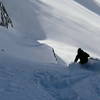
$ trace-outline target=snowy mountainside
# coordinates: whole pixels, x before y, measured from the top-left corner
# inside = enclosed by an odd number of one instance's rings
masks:
[[[14,23],[14,30],[17,31],[16,35],[20,37],[26,43],[30,43],[30,41],[35,40],[42,40],[41,44],[42,43],[44,43],[54,48],[57,55],[67,63],[69,63],[73,61],[73,56],[75,56],[76,49],[79,47],[80,47],[91,53],[92,56],[100,57],[100,49],[97,47],[99,47],[100,39],[99,40],[100,34],[99,35],[100,29],[99,30],[100,23],[100,16],[95,13],[92,11],[86,8],[77,1],[79,0],[62,0],[64,1],[58,0],[20,0],[15,1],[11,0],[3,0],[4,4],[5,4],[8,11]],[[70,51],[66,52],[67,50],[66,48],[72,49]],[[88,0],[91,2],[94,0]],[[66,58],[70,58],[69,60]],[[83,0],[79,1],[82,2],[82,1]],[[71,48],[72,46],[73,48],[73,49]],[[59,47],[59,51],[58,49]]]
[[[38,14],[40,11],[40,6],[39,8],[40,3],[37,3],[40,1],[33,0],[33,3],[28,0],[14,0],[16,1],[12,0],[3,0],[4,3],[9,13],[9,16],[10,14],[13,21],[15,30],[21,33],[19,35],[23,38],[30,39],[39,40],[44,39],[46,38],[46,34],[45,36],[43,29],[41,27],[40,23],[38,19],[39,14]]]
[[[37,13],[36,15],[37,10],[35,9],[34,8],[35,3],[31,3],[26,0],[27,1],[12,1],[14,0],[6,1],[4,0],[3,2],[7,10],[9,15],[13,21],[14,27],[14,29],[13,29],[9,27],[9,30],[8,30],[4,28],[0,27],[0,47],[1,51],[0,51],[1,53],[3,48],[4,49],[6,54],[10,56],[16,57],[20,59],[23,59],[35,62],[46,63],[56,63],[56,61],[54,55],[52,51],[52,48],[44,44],[40,44],[37,40],[45,39],[46,37],[46,36],[42,30],[40,26],[37,17]],[[35,6],[35,8],[37,7],[38,9],[38,6]],[[21,5],[24,3],[24,6]],[[26,10],[27,8],[27,12],[26,14]],[[34,18],[34,22],[33,20]]]
[[[66,62],[68,62],[68,59],[66,58],[70,58],[71,61],[73,61],[73,57],[76,51],[76,48],[80,47],[84,49],[89,52],[91,52],[91,55],[94,56],[99,57],[100,53],[99,47],[100,39],[99,40],[100,33],[99,35],[100,29],[99,30],[100,22],[100,16],[95,14],[95,13],[81,5],[79,3],[72,0],[62,0],[64,1],[58,0],[40,0],[42,1],[48,5],[49,5],[49,9],[46,8],[48,7],[41,8],[46,12],[41,14],[40,21],[46,34],[47,34],[47,40],[42,42],[47,44],[55,48],[56,53]],[[66,47],[71,49],[71,51],[67,51]],[[73,49],[69,48],[72,46],[73,46]],[[61,51],[58,51],[58,47],[59,49]],[[64,51],[64,55],[63,53]],[[69,52],[69,56],[68,54]]]
[[[83,65],[72,63],[75,57],[77,48],[80,47],[87,51],[91,56],[100,57],[100,50],[99,46],[100,42],[100,28],[99,30],[100,22],[100,16],[80,3],[76,0],[3,0],[3,2],[8,12],[8,13],[12,20],[14,25],[14,28],[9,27],[9,30],[8,30],[0,26],[0,99],[3,100],[18,100],[100,100],[100,67],[99,69],[100,64],[100,60],[94,59],[89,60],[88,64]],[[53,47],[56,54],[57,62],[52,50]],[[94,0],[88,0],[92,2]],[[96,2],[98,5],[100,3]]]

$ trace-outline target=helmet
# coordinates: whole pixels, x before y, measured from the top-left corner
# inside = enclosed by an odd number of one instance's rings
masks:
[[[80,53],[84,51],[80,48],[78,48],[78,53]]]

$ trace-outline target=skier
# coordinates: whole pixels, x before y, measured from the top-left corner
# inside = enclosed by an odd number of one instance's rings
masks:
[[[88,58],[91,56],[89,54],[85,52],[80,48],[79,48],[77,52],[77,54],[75,58],[74,62],[77,62],[79,60],[81,61],[78,63],[83,64],[84,64],[88,62]]]

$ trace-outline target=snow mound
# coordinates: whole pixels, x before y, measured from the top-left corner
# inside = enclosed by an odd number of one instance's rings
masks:
[[[75,64],[73,63],[68,66],[70,67],[64,68],[64,66],[56,64],[47,64],[35,63],[17,59],[10,57],[10,59],[5,58],[5,60],[0,60],[0,98],[2,98],[2,100],[7,100],[8,98],[11,100],[99,100],[100,96],[100,84],[99,86],[100,80],[100,74],[99,72],[100,70],[99,65],[100,67],[100,62],[99,60],[93,61],[95,60],[90,61],[89,63],[85,65]]]
[[[100,61],[94,60],[90,60],[88,64],[83,65],[77,64],[70,64],[68,70],[67,68],[62,71],[59,72],[55,71],[49,71],[51,70],[46,71],[46,70],[42,72],[40,71],[36,71],[34,74],[35,81],[36,79],[39,85],[40,83],[41,85],[51,96],[57,100],[95,100],[93,99],[99,100],[100,96],[99,94],[100,92],[100,85],[99,87],[100,78],[99,80],[100,74],[97,72],[100,72],[100,67],[99,69],[100,63]]]

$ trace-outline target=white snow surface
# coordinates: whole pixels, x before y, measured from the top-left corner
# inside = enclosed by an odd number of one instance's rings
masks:
[[[2,0],[5,6],[7,11],[13,22],[14,28],[9,27],[8,29],[0,26],[0,100],[58,100],[100,100],[100,84],[99,86],[100,80],[100,49],[99,47],[100,43],[100,4],[99,0]],[[96,59],[90,59],[88,63],[84,65],[73,63],[76,54],[79,47],[87,52]],[[53,49],[55,50],[56,58],[54,54]]]

